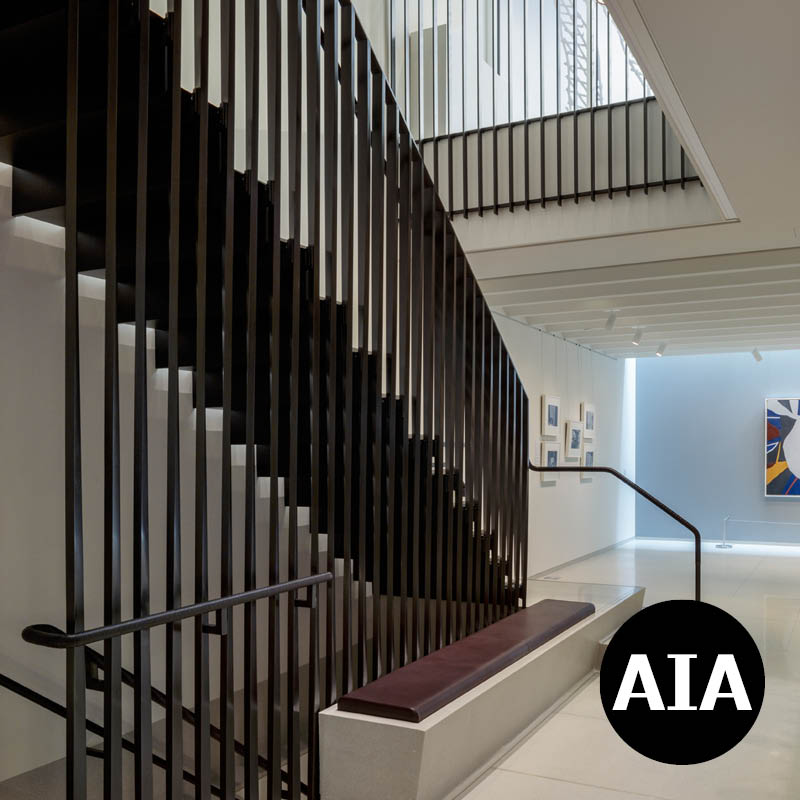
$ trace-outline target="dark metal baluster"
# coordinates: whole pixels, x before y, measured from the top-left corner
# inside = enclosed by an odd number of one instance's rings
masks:
[[[625,74],[624,84],[625,88],[625,166],[626,196],[630,196],[631,187],[630,166],[630,110],[629,87],[629,74],[630,70],[628,58],[628,47],[626,42],[624,50]]]
[[[322,388],[321,383],[322,341],[323,336],[321,314],[322,247],[320,209],[321,199],[320,158],[321,154],[320,105],[321,9],[319,0],[306,0],[306,51],[307,187],[306,191],[308,227],[313,262],[312,299],[311,458],[311,487],[310,528],[311,542],[310,573],[319,574],[320,497],[322,464],[321,415]],[[309,613],[308,649],[309,653],[307,718],[308,756],[307,784],[311,798],[319,795],[319,734],[317,713],[320,709],[319,642],[319,596],[315,594]],[[332,318],[335,318],[335,296],[330,306]],[[333,469],[332,459],[328,464],[328,471]],[[329,540],[332,551],[333,536]]]
[[[180,227],[182,92],[180,80],[181,60],[182,0],[173,0],[170,20],[172,56],[170,84],[171,105],[170,213],[169,255],[168,390],[167,493],[167,564],[166,603],[168,610],[181,606],[181,543],[179,363]],[[166,722],[167,798],[174,800],[183,796],[182,645],[182,623],[171,623],[166,630],[166,692],[168,700]],[[109,659],[106,645],[104,674],[108,675]],[[103,750],[115,750],[106,739]]]
[[[360,392],[358,424],[359,428],[358,533],[358,574],[357,643],[358,649],[356,685],[361,686],[369,680],[367,668],[367,602],[366,593],[367,571],[367,544],[368,524],[367,509],[369,472],[370,402],[369,390],[370,372],[370,284],[369,261],[370,231],[370,129],[371,103],[370,44],[360,29],[357,35],[357,66],[358,106],[357,129],[358,200],[357,216],[358,243],[354,255],[358,263],[357,336],[361,370],[361,384],[354,389]]]
[[[607,114],[607,131],[608,185],[607,189],[609,198],[613,198],[613,139],[612,135],[613,131],[613,121],[612,98],[611,89],[612,85],[611,74],[611,41],[610,34],[611,22],[609,9],[606,7],[606,31],[607,35],[606,39],[607,51],[607,96],[606,100]]]
[[[491,419],[491,404],[490,400],[491,378],[490,344],[489,333],[489,311],[482,297],[479,308],[480,366],[481,383],[480,406],[481,429],[480,433],[479,462],[481,472],[482,536],[481,546],[482,550],[482,568],[480,616],[480,628],[491,623],[490,589],[491,569],[490,559],[491,547],[490,488],[489,482],[491,473],[489,457],[491,451],[489,438]]]
[[[235,74],[236,32],[236,0],[224,0],[221,9],[221,37],[222,55],[221,84],[225,127],[225,200],[223,268],[224,274],[223,322],[223,380],[221,522],[221,595],[233,595],[232,488],[232,454],[233,332],[234,257],[235,241],[234,213],[235,171],[234,151],[235,145],[235,108],[236,86]],[[229,609],[217,615],[220,622],[220,786],[222,797],[233,799],[235,790],[234,691],[233,610]]]
[[[540,154],[540,199],[541,207],[545,209],[546,203],[546,173],[545,144],[544,96],[543,65],[543,15],[542,6],[543,0],[539,0],[539,102]]]
[[[447,71],[446,83],[447,99],[446,127],[447,133],[448,181],[448,213],[451,220],[453,219],[454,188],[453,181],[453,143],[451,101],[452,82],[450,58],[451,58],[451,49],[450,45],[452,33],[451,26],[451,0],[446,0],[447,4],[447,32],[446,49]]]
[[[453,557],[457,532],[454,528],[455,516],[453,500],[457,475],[455,443],[455,434],[457,407],[456,400],[457,393],[456,378],[456,299],[455,274],[457,254],[457,238],[451,233],[448,242],[443,292],[445,305],[443,317],[445,328],[445,338],[446,354],[450,356],[446,361],[446,372],[447,386],[450,387],[450,398],[445,412],[446,464],[446,493],[442,493],[447,530],[444,560],[446,570],[445,577],[445,628],[444,645],[453,642],[454,625],[453,614],[454,584],[454,562]]]
[[[468,378],[466,389],[465,432],[465,488],[466,506],[469,522],[465,534],[467,538],[466,608],[466,636],[475,631],[475,566],[480,562],[474,547],[476,543],[474,491],[475,493],[475,419],[475,393],[476,385],[475,362],[475,312],[476,282],[470,269],[465,269],[466,303],[465,323],[466,327],[465,342],[466,353],[465,362]]]
[[[649,156],[648,151],[648,103],[646,91],[646,80],[643,75],[642,81],[643,85],[642,114],[643,112],[643,187],[645,195],[649,193],[648,178],[648,160]]]
[[[578,102],[577,89],[577,72],[578,68],[577,61],[576,24],[576,4],[577,0],[572,0],[572,39],[573,61],[573,191],[574,203],[578,205],[579,199],[579,172],[578,149],[578,117],[577,106]]]
[[[502,457],[503,461],[503,521],[504,539],[503,584],[504,610],[505,615],[513,612],[512,598],[513,560],[512,540],[513,532],[513,500],[510,494],[512,483],[512,460],[513,456],[512,427],[511,371],[512,367],[510,357],[505,347],[503,347],[503,367],[504,371],[503,390],[504,394],[503,403],[503,426],[504,436]]]
[[[461,79],[462,101],[462,190],[463,213],[464,218],[468,218],[469,212],[468,169],[468,139],[466,125],[466,74],[465,70],[466,66],[465,51],[465,0],[461,0]]]
[[[437,0],[432,0],[432,42],[431,46],[432,58],[431,68],[432,72],[432,119],[431,126],[434,150],[433,163],[433,177],[434,183],[438,188],[440,181],[439,148],[439,119],[439,77],[438,54],[439,41],[438,34],[438,17]]]
[[[425,204],[429,225],[423,225],[422,239],[423,245],[422,265],[423,295],[423,384],[425,389],[423,430],[427,444],[420,480],[424,479],[424,532],[422,590],[423,608],[422,654],[430,653],[432,603],[431,598],[431,557],[433,542],[432,516],[433,490],[432,462],[435,452],[435,434],[432,422],[434,397],[434,349],[433,334],[435,323],[433,297],[433,266],[435,262],[435,245],[437,221],[436,188],[432,182],[425,186]]]
[[[594,43],[594,53],[590,55],[589,62],[590,123],[590,160],[591,182],[591,200],[596,201],[596,175],[595,110],[597,99],[597,87],[599,66],[598,57],[597,16],[599,4],[595,0],[591,0],[595,12],[594,21],[592,16],[591,7],[588,13],[589,23],[589,46],[590,54]]]
[[[515,534],[515,548],[517,567],[517,577],[514,602],[515,609],[519,608],[523,582],[526,577],[526,568],[522,560],[522,544],[527,532],[527,520],[524,515],[526,487],[524,479],[527,474],[526,466],[522,460],[524,447],[522,439],[523,434],[522,415],[522,401],[524,390],[519,375],[515,372],[515,431],[516,453],[516,474],[515,478],[516,494],[515,501],[516,511]]]
[[[490,595],[491,601],[491,622],[499,620],[500,586],[501,568],[500,555],[499,495],[500,421],[499,415],[500,409],[500,365],[499,340],[493,319],[489,313],[488,319],[490,343],[490,367],[491,371],[490,394],[491,415],[489,456],[491,465],[490,486],[491,493],[489,502],[491,525],[491,538],[493,558],[493,569]]]
[[[509,192],[508,207],[510,212],[514,213],[514,149],[512,109],[512,89],[513,83],[512,74],[511,25],[511,0],[507,0],[506,7],[506,28],[507,66],[508,74],[507,78],[508,88],[508,158]]]
[[[493,392],[492,397],[493,413],[492,446],[493,521],[495,564],[493,591],[493,613],[495,622],[502,617],[502,505],[501,501],[502,493],[501,485],[502,443],[502,341],[492,319],[491,324],[493,379]]]
[[[498,144],[497,103],[497,75],[499,68],[500,55],[499,50],[499,10],[498,6],[499,0],[492,0],[492,62],[491,66],[492,76],[492,163],[493,185],[493,213],[498,214],[499,204],[498,171],[499,167]]]
[[[685,152],[683,146],[681,146],[680,151],[680,183],[681,189],[685,189],[686,176],[685,173]]]
[[[458,476],[455,486],[454,502],[455,506],[455,534],[456,538],[455,557],[455,638],[460,639],[463,635],[463,606],[462,602],[464,582],[463,567],[464,545],[464,471],[465,467],[464,448],[465,395],[466,379],[466,353],[465,349],[466,327],[466,310],[465,273],[467,269],[466,257],[458,244],[454,264],[454,346],[457,369],[455,388],[456,393],[454,446],[456,455],[455,466]]]
[[[270,585],[280,582],[280,537],[281,527],[279,493],[281,422],[280,406],[283,368],[281,353],[282,338],[280,305],[282,294],[281,228],[282,142],[283,117],[282,110],[282,0],[268,0],[267,7],[267,136],[269,144],[268,162],[271,185],[271,211],[268,229],[269,262],[272,274],[271,308],[270,367],[271,375],[269,434],[270,507],[268,572]],[[272,800],[281,798],[281,776],[278,767],[282,758],[280,607],[278,598],[274,596],[268,600],[268,624],[269,652],[267,718],[268,755],[270,766],[268,797]],[[252,128],[253,154],[251,178],[251,194],[250,250],[249,254],[255,293],[258,268],[258,246],[260,238],[258,231],[258,118],[259,70],[253,66]],[[251,758],[255,761],[258,739],[257,669],[255,604],[250,604],[252,616],[247,634],[253,651],[246,665],[253,671],[245,690],[249,693],[247,702],[253,709],[250,750]],[[253,61],[259,58],[260,13],[257,8],[253,13]],[[255,765],[251,765],[247,783],[252,784],[252,800],[258,796]],[[255,581],[255,535],[253,535],[251,577]],[[253,315],[257,315],[257,302],[255,298],[249,301]],[[255,404],[255,369],[254,365],[252,399]],[[257,327],[254,319],[252,332],[255,338]]]
[[[384,248],[385,188],[384,184],[385,156],[384,150],[386,81],[379,64],[374,56],[370,59],[372,72],[372,187],[371,206],[372,216],[371,239],[371,276],[372,298],[371,302],[372,348],[377,361],[374,403],[375,425],[373,456],[373,579],[371,671],[372,679],[387,671],[386,653],[382,643],[382,598],[386,588],[381,586],[381,563],[386,554],[382,552],[384,505],[383,488],[384,484],[383,429],[385,398],[383,391],[384,338]]]
[[[80,381],[79,348],[79,318],[77,244],[78,117],[78,97],[79,0],[69,0],[67,15],[65,225],[65,508],[66,628],[68,634],[84,629],[84,599]],[[66,658],[66,789],[68,800],[84,800],[87,790],[86,763],[86,703],[85,660],[83,648],[69,649]]]
[[[387,150],[386,173],[387,186],[386,213],[386,305],[387,331],[386,347],[387,361],[388,395],[390,404],[389,423],[389,444],[386,569],[387,573],[386,598],[386,640],[385,667],[387,672],[395,668],[396,654],[394,615],[396,515],[397,501],[397,448],[403,445],[397,438],[398,384],[397,380],[398,362],[398,306],[397,302],[398,240],[398,177],[399,117],[398,108],[393,95],[387,95]]]
[[[149,2],[140,0],[138,7],[140,24],[137,153],[135,288],[134,460],[134,526],[134,584],[133,611],[135,618],[149,614],[149,540],[148,477],[146,296],[148,151],[150,38],[149,33]],[[134,691],[134,725],[136,745],[135,764],[135,800],[146,800],[152,796],[152,724],[150,700],[150,631],[134,632],[134,669],[136,680]]]
[[[419,615],[420,609],[420,532],[423,509],[421,496],[423,461],[422,394],[422,366],[423,357],[422,344],[424,317],[422,312],[423,296],[423,271],[422,259],[425,193],[424,186],[424,163],[420,152],[414,147],[412,153],[412,206],[411,265],[411,345],[413,351],[411,358],[412,369],[411,373],[412,435],[414,464],[413,507],[411,562],[412,606],[411,649],[410,656],[412,661],[419,657],[420,635]]]
[[[349,692],[353,685],[351,660],[352,652],[352,559],[351,545],[354,531],[352,501],[354,491],[353,468],[354,406],[354,306],[358,305],[354,287],[354,177],[355,168],[354,137],[355,111],[355,69],[356,51],[354,10],[349,4],[342,7],[342,55],[341,82],[342,86],[341,115],[342,120],[341,179],[340,185],[341,197],[343,301],[346,314],[346,356],[344,438],[344,518],[342,531],[344,564],[342,624],[343,629],[342,676],[342,691]]]
[[[397,654],[397,666],[405,665],[408,657],[408,556],[409,508],[413,500],[409,492],[410,449],[409,428],[410,404],[409,400],[410,316],[410,256],[412,167],[411,162],[411,136],[401,116],[400,133],[400,189],[399,212],[399,275],[398,292],[399,314],[399,395],[402,400],[402,487],[400,505],[400,591],[399,650]]]
[[[528,548],[529,544],[529,492],[528,488],[529,474],[527,466],[530,462],[529,457],[529,401],[527,396],[523,391],[522,416],[522,470],[523,474],[522,481],[523,507],[522,540],[522,567],[523,571],[522,592],[522,608],[527,605]]]
[[[108,5],[108,72],[107,85],[105,251],[106,285],[105,305],[104,448],[104,625],[113,624],[121,620],[120,486],[119,356],[118,351],[117,195],[118,163],[117,157],[118,99],[119,5],[114,1]],[[103,723],[106,734],[104,740],[104,793],[105,797],[122,796],[121,669],[121,639],[115,638],[104,642],[104,672]]]
[[[341,502],[336,481],[340,443],[338,427],[338,408],[344,398],[338,397],[338,327],[338,214],[339,183],[338,179],[339,129],[338,109],[339,99],[339,0],[325,0],[324,104],[325,122],[324,182],[325,202],[325,286],[330,303],[330,316],[327,400],[328,416],[327,520],[326,527],[328,538],[327,570],[335,575],[335,546],[337,511]],[[330,707],[337,695],[336,652],[336,581],[327,583],[326,593],[324,705]]]
[[[424,118],[424,98],[423,57],[424,53],[423,0],[417,0],[417,106],[417,141],[422,142],[425,137]],[[410,121],[411,117],[410,108],[407,113]],[[420,144],[420,152],[422,152],[422,145]]]
[[[556,46],[555,50],[556,70],[556,112],[555,119],[557,128],[556,132],[557,140],[557,154],[556,158],[557,174],[557,202],[559,206],[562,204],[562,145],[561,92],[560,33],[559,29],[560,23],[560,2],[564,2],[564,0],[555,0],[555,30]]]
[[[475,7],[476,17],[475,21],[476,37],[476,75],[477,151],[477,177],[478,199],[478,216],[483,216],[484,205],[483,198],[483,136],[482,129],[480,88],[481,84],[481,16],[480,0],[476,0]],[[462,80],[467,79],[462,71]]]
[[[528,100],[528,6],[529,0],[522,0],[523,6],[523,90],[524,94],[523,105],[524,165],[524,175],[525,209],[530,211],[530,167],[529,138],[530,126]]]
[[[435,601],[435,622],[432,647],[437,650],[442,644],[444,570],[443,559],[446,520],[444,516],[445,479],[444,470],[445,445],[446,431],[445,427],[447,399],[446,358],[446,341],[444,315],[445,305],[445,274],[447,255],[447,244],[451,225],[448,219],[442,227],[439,246],[433,266],[431,291],[433,296],[435,327],[433,334],[435,338],[435,368],[437,376],[436,385],[435,428],[437,437],[435,459],[436,477],[434,483],[436,514]]]
[[[302,181],[301,170],[302,100],[302,0],[289,0],[287,7],[288,164],[287,173],[289,188],[289,224],[292,270],[291,342],[289,436],[289,474],[286,480],[289,500],[288,517],[288,576],[291,581],[299,577],[298,518],[297,506],[298,498],[299,408],[306,399],[300,394],[300,344],[303,333],[301,329],[300,306],[304,294],[302,282],[301,247]],[[296,591],[287,594],[287,747],[288,793],[291,800],[300,800],[300,692],[299,619]]]
[[[209,0],[195,4],[195,36],[200,38],[199,54],[195,51],[196,64],[199,56],[200,74],[195,93],[199,110],[199,150],[197,204],[196,288],[196,341],[195,374],[196,380],[195,403],[196,425],[195,501],[195,602],[201,602],[208,599],[208,536],[207,481],[206,390],[207,281],[209,122],[208,83],[209,71]],[[196,776],[195,795],[199,800],[210,796],[209,671],[209,649],[208,634],[204,629],[205,615],[194,618],[194,681],[195,707],[197,714],[194,733],[194,752]]]
[[[667,181],[666,158],[666,122],[665,115],[662,110],[661,117],[661,158],[662,180],[662,189],[665,193],[667,190]]]

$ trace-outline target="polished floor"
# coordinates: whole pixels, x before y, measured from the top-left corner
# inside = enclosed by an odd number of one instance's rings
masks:
[[[724,551],[709,543],[703,550],[704,599],[730,612],[747,627],[761,650],[766,669],[766,693],[759,719],[741,744],[721,757],[705,764],[690,766],[664,765],[642,757],[619,739],[607,721],[600,702],[598,677],[593,676],[537,729],[479,778],[459,800],[740,800],[798,800],[800,796],[800,547],[739,545]],[[539,593],[544,583],[561,584],[587,583],[646,586],[645,605],[667,600],[692,597],[693,562],[690,544],[670,541],[632,540],[618,547],[546,575],[533,584]]]

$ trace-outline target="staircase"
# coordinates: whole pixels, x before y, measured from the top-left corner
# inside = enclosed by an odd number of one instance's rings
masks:
[[[123,783],[121,684],[134,685],[133,774],[137,797],[152,797],[153,764],[166,770],[165,797],[180,797],[188,780],[198,796],[255,796],[260,779],[267,796],[317,796],[316,712],[345,692],[524,606],[527,527],[527,399],[403,116],[349,1],[289,0],[286,19],[277,0],[266,0],[266,42],[257,3],[236,20],[236,3],[221,2],[222,104],[209,103],[209,61],[213,50],[208,0],[194,3],[196,85],[191,92],[181,86],[182,26],[189,23],[193,5],[173,0],[164,19],[143,0],[29,0],[0,15],[0,64],[7,79],[0,102],[0,161],[12,165],[12,212],[66,228],[67,635],[83,630],[85,585],[102,580],[105,626],[121,621],[120,572],[133,571],[134,619],[144,620],[155,611],[149,585],[151,546],[166,548],[168,610],[209,600],[209,574],[218,568],[222,597],[272,584],[327,570],[333,578],[321,589],[244,604],[244,621],[230,610],[194,615],[193,649],[182,647],[179,624],[167,624],[164,753],[153,760],[150,629],[136,629],[128,679],[121,667],[120,635],[105,636],[87,667],[84,647],[67,648],[67,797],[86,797],[86,688],[103,693],[104,743],[102,757],[104,796],[118,796]],[[105,518],[103,576],[83,574],[80,407],[89,397],[80,372],[81,326],[91,314],[78,289],[86,278],[100,279],[104,345],[103,392]],[[120,355],[127,346],[133,353],[134,564],[122,563],[120,544]],[[194,587],[182,587],[181,460],[181,391],[190,387],[194,422]],[[166,391],[167,508],[148,508],[148,388],[152,381]],[[218,479],[210,440],[221,432],[220,553],[209,552],[210,481]],[[182,661],[194,666],[191,730],[184,731]],[[236,103],[245,100],[247,126],[244,153],[236,146]],[[244,92],[236,83],[237,46],[244,37]],[[194,739],[193,772],[184,774],[184,748]],[[149,530],[156,515],[167,523],[164,534]],[[268,657],[259,661],[257,642],[266,638]],[[267,134],[258,126],[266,103]],[[258,76],[264,50],[268,70]]]

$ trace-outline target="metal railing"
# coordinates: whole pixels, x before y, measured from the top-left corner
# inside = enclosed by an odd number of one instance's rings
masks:
[[[562,472],[583,473],[589,472],[610,474],[631,488],[637,493],[688,530],[693,535],[694,543],[695,601],[701,601],[701,536],[698,529],[675,511],[621,473],[613,468],[600,466],[537,466],[529,462],[529,469],[538,473]]]
[[[392,85],[401,98],[436,179],[447,185],[446,204],[450,214],[492,211],[581,200],[666,187],[699,180],[659,106],[644,75],[604,4],[593,0],[390,0],[389,29]]]
[[[244,26],[237,18],[238,2],[222,0],[221,107],[209,104],[211,38],[209,0],[195,0],[194,7],[195,80],[192,94],[181,89],[181,33],[193,6],[170,0],[166,20],[150,12],[148,0],[68,0],[65,144],[65,633],[39,624],[25,630],[27,642],[66,650],[66,795],[73,800],[87,797],[87,732],[103,733],[103,796],[122,796],[122,751],[133,749],[136,800],[153,797],[153,763],[165,768],[167,798],[184,796],[184,661],[193,667],[194,791],[198,799],[212,795],[211,742],[219,743],[219,796],[319,796],[317,713],[341,694],[524,607],[526,585],[528,400],[415,141],[350,0],[270,0],[245,4]],[[103,269],[106,282],[103,379],[104,452],[97,462],[82,447],[81,414],[92,389],[81,381],[80,269]],[[95,576],[85,572],[82,480],[88,474],[102,476],[102,626],[86,629],[88,587]],[[151,630],[165,627],[165,754],[153,761]],[[155,326],[156,363],[168,371],[166,438],[148,432],[148,328]],[[127,432],[120,409],[119,323],[134,326],[133,420]],[[123,460],[130,437],[131,432],[133,564],[122,562]],[[152,612],[151,555],[157,544],[166,562],[165,611]],[[155,508],[150,492],[153,447],[166,454],[166,508]],[[181,428],[180,369],[192,369],[194,379],[192,439]],[[232,446],[245,446],[244,503],[236,507]],[[186,454],[194,463],[191,531],[182,518]],[[237,101],[245,105],[244,174],[235,169]],[[103,724],[87,722],[87,689],[103,691]],[[221,411],[220,467],[211,456],[211,410]],[[133,617],[121,620],[123,576],[132,576]],[[257,516],[257,478],[268,481],[268,523]],[[237,28],[245,31],[244,87],[237,86]],[[193,544],[193,586],[182,586],[186,540]],[[133,720],[123,720],[122,685],[133,684]],[[107,76],[101,111],[89,105],[99,75]],[[99,664],[87,645],[102,641],[102,682],[86,667]],[[326,584],[318,603],[298,596],[301,587]],[[121,636],[133,636],[133,658],[124,670]],[[182,645],[181,622],[192,620],[192,651]],[[106,41],[98,41],[97,9],[107,14]],[[219,525],[219,550],[210,553],[210,527]],[[268,587],[257,588],[258,565],[266,565]],[[266,727],[266,753],[259,752],[259,723]],[[266,695],[266,720],[259,720],[259,694]],[[233,606],[242,608],[243,626],[234,626]],[[209,600],[209,585],[219,581],[220,598]],[[219,699],[219,722],[212,725],[212,701]],[[267,133],[260,130],[262,103],[266,104]],[[101,135],[105,148],[83,146]],[[308,508],[307,532],[298,509]],[[257,651],[266,639],[266,665]]]
[[[99,677],[100,671],[106,672],[107,668],[104,654],[93,649],[89,645],[116,639],[122,636],[189,619],[200,619],[211,613],[219,614],[216,626],[206,626],[206,632],[222,634],[223,617],[220,612],[259,600],[305,589],[309,591],[306,600],[296,602],[308,608],[318,608],[318,587],[333,580],[333,576],[329,571],[319,574],[231,595],[101,627],[69,634],[51,625],[33,625],[23,629],[22,636],[26,642],[46,647],[66,650],[82,648],[86,670],[84,678],[87,689],[105,691],[105,680]],[[5,675],[0,674],[0,686],[64,718],[68,717],[66,707]],[[170,707],[167,695],[151,686],[149,702],[166,709]],[[182,705],[180,711],[182,721],[194,726],[198,724],[199,715]],[[135,689],[137,685],[137,675],[125,669],[120,669],[121,683]],[[151,753],[152,764],[168,771],[173,771],[175,766],[159,754]],[[87,732],[106,739],[106,730],[88,718],[85,722]],[[136,742],[124,737],[121,741],[121,749],[136,754],[140,752]],[[107,758],[107,746],[102,749],[87,746],[86,755],[102,759]],[[181,779],[197,787],[198,775],[181,767]],[[223,733],[219,727],[209,724],[209,736],[217,742],[223,742]],[[267,758],[259,754],[257,758],[259,769],[269,774],[271,766]],[[233,740],[234,751],[238,757],[246,757],[244,742]],[[210,783],[211,795],[224,796],[220,787]],[[280,770],[282,781],[289,783],[289,776],[286,770]],[[308,786],[301,782],[301,790],[308,795]],[[288,792],[283,791],[282,796],[288,796]]]

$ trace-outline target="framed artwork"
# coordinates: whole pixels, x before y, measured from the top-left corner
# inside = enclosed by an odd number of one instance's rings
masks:
[[[561,418],[560,415],[560,398],[555,396],[541,395],[541,435],[544,437],[551,437],[558,438],[560,429]]]
[[[584,445],[581,457],[581,466],[591,467],[595,465],[595,449],[593,445],[584,443]],[[592,479],[592,473],[581,473],[580,477],[581,481],[590,482]]]
[[[578,459],[581,457],[583,442],[583,423],[579,421],[567,421],[565,424],[565,445],[564,450],[566,459]]]
[[[596,412],[594,404],[588,403],[581,403],[581,419],[584,425],[584,439],[593,441],[596,428]]]
[[[800,399],[789,399],[767,398],[765,402],[765,497],[785,497],[796,498],[800,497]]]
[[[540,447],[540,466],[548,466],[552,467],[559,466],[560,460],[560,444],[557,442],[548,442],[542,441]],[[543,473],[539,473],[541,485],[555,485],[558,481],[558,473]]]

